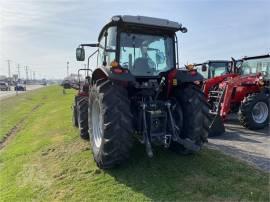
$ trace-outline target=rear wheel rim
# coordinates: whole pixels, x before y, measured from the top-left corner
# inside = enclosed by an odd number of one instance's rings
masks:
[[[103,118],[101,112],[99,103],[96,100],[93,104],[92,109],[92,128],[93,142],[97,149],[98,148],[99,148],[101,144],[103,135]]]
[[[258,102],[253,106],[252,111],[252,117],[255,122],[259,124],[264,123],[267,119],[269,111],[267,104],[264,102]]]

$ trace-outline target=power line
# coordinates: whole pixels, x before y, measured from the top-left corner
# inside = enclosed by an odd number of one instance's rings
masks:
[[[15,60],[15,62],[12,60],[9,59],[5,60],[7,62],[8,74],[8,78],[11,82],[13,74],[12,73],[11,68],[12,70],[11,63],[14,62],[14,67],[17,71],[13,72],[13,73],[17,74],[18,79],[22,79],[24,78],[22,74],[21,69],[24,69],[25,71],[25,80],[28,81],[29,81],[29,79],[33,80],[37,79],[38,75],[40,75],[39,73],[30,69],[28,65],[25,65],[25,66],[16,62]],[[68,68],[67,71],[69,74],[69,63],[68,61],[67,68]],[[17,63],[17,65],[15,65],[15,63]]]

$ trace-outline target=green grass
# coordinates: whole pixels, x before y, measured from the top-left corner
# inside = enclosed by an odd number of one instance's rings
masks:
[[[19,94],[18,96],[8,98],[3,101],[0,101],[0,142],[4,138],[9,131],[18,123],[22,120],[24,120],[35,107],[40,104],[43,104],[43,100],[45,100],[47,95],[46,96],[46,92],[44,95],[44,90],[40,90],[36,91],[31,91],[23,94]]]
[[[5,117],[2,131],[6,132],[23,117],[25,117],[21,128],[7,146],[0,151],[0,201],[128,201],[240,201],[269,201],[269,192],[268,175],[249,166],[212,150],[205,149],[196,155],[186,156],[180,156],[171,152],[156,148],[154,159],[147,158],[142,145],[135,144],[130,160],[125,165],[109,171],[105,171],[98,169],[93,161],[89,143],[80,139],[77,129],[72,127],[71,118],[71,105],[75,91],[69,90],[66,95],[62,95],[61,87],[51,86],[17,98],[1,101],[1,110],[5,110]],[[32,106],[41,105],[31,114]]]

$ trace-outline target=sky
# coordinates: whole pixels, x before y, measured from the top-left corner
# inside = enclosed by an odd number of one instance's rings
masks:
[[[18,64],[20,68],[21,77],[25,77],[24,69],[26,65],[31,71],[35,71],[37,79],[43,77],[54,79],[66,77],[67,60],[69,63],[70,73],[77,72],[77,68],[82,68],[85,62],[77,62],[75,56],[75,49],[80,43],[95,42],[101,29],[110,19],[114,15],[140,15],[167,19],[179,22],[189,29],[186,34],[178,33],[180,65],[191,63],[197,63],[212,59],[222,59],[239,58],[243,56],[250,56],[270,53],[270,0],[264,0],[185,0],[117,0],[90,0],[86,1],[72,0],[0,0],[0,75],[8,75],[8,67],[7,60],[11,60],[11,73],[16,75]],[[90,47],[85,54],[89,54],[96,50]],[[95,66],[95,62],[91,62],[91,68]]]

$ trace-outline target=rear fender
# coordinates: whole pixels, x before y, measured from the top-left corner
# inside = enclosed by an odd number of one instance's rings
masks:
[[[194,83],[196,81],[202,82],[204,79],[202,75],[195,70],[188,71],[184,70],[177,70],[176,75],[177,83]]]
[[[95,83],[101,80],[106,80],[108,79],[114,81],[131,82],[135,82],[135,77],[128,72],[124,72],[120,74],[115,73],[110,70],[109,68],[102,67],[95,69],[92,75],[92,83]]]

